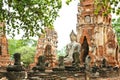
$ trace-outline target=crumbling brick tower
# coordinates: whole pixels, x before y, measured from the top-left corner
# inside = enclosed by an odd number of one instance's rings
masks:
[[[39,39],[38,40],[37,48],[34,60],[34,63],[30,65],[31,67],[31,68],[36,65],[38,61],[38,57],[42,55],[44,55],[46,60],[45,59],[46,64],[48,62],[49,63],[48,67],[51,68],[55,67],[57,60],[57,43],[58,43],[57,39],[58,35],[57,37],[57,32],[53,29],[48,29],[46,26],[45,28],[45,34],[41,34]]]
[[[97,15],[96,13],[95,15],[95,10],[97,9],[97,5],[95,4],[95,0],[80,0],[80,3],[78,5],[77,24],[77,28],[76,26],[77,34],[77,43],[78,41],[81,45],[81,52],[80,59],[83,64],[85,61],[86,56],[88,55],[90,56],[92,60],[91,61],[91,65],[98,64],[96,65],[100,65],[102,60],[105,58],[107,61],[108,65],[114,66],[118,64],[118,44],[116,36],[114,31],[112,27],[111,20],[111,14],[103,15],[103,14],[110,5],[108,2],[108,6],[105,8],[106,7],[101,8]]]
[[[0,23],[0,65],[1,67],[5,67],[11,63],[10,58],[10,56],[8,52],[8,43],[4,30],[3,30],[5,26],[4,23]]]

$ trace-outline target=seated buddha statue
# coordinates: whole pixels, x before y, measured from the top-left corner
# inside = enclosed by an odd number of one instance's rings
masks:
[[[72,31],[70,35],[70,39],[71,41],[68,45],[67,43],[66,50],[66,56],[64,57],[64,61],[65,65],[69,66],[70,64],[70,66],[73,65],[74,65],[78,62],[79,62],[78,58],[79,60],[80,50],[80,46],[81,48],[80,43],[79,44],[76,40],[76,34]]]

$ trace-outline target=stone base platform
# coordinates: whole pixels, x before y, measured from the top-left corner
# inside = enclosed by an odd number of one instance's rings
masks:
[[[116,71],[107,71],[103,74],[104,73],[97,73],[99,72],[93,73],[86,72],[72,71],[58,71],[54,72],[53,71],[49,72],[28,72],[28,80],[42,80],[40,79],[45,80],[120,80],[119,71],[118,72]]]
[[[24,80],[25,79],[26,73],[23,71],[19,72],[0,72],[0,78],[7,77],[6,78],[6,80]],[[2,79],[0,79],[0,80],[1,80]]]
[[[87,71],[83,72],[77,71],[57,71],[47,70],[44,72],[37,71],[35,72],[32,71],[28,72],[22,71],[24,72],[20,71],[22,72],[0,72],[0,78],[5,77],[9,80],[120,80],[120,75],[119,77],[120,71],[120,70],[116,71],[105,71],[101,72],[91,73]]]

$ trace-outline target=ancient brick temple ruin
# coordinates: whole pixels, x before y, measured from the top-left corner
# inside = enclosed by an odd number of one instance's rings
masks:
[[[31,67],[36,65],[38,61],[38,57],[42,55],[44,55],[46,58],[45,62],[47,63],[48,61],[48,64],[49,62],[48,67],[52,67],[50,68],[54,67],[57,59],[56,52],[57,54],[57,43],[58,43],[57,39],[58,35],[57,37],[57,32],[53,29],[48,29],[46,26],[45,28],[45,35],[44,33],[40,35],[40,38],[38,39],[38,43],[36,52],[34,60],[34,62],[35,63],[31,64]]]
[[[76,30],[77,30],[77,34],[75,36],[77,40],[77,42],[81,44],[80,61],[81,63],[85,63],[86,56],[89,55],[91,58],[91,67],[92,65],[96,65],[100,66],[103,59],[106,59],[108,65],[113,66],[119,65],[118,54],[118,45],[117,38],[115,34],[115,32],[112,27],[111,20],[111,14],[109,14],[105,16],[103,14],[106,10],[106,8],[104,7],[96,14],[94,13],[97,8],[96,3],[95,5],[95,0],[81,0],[79,4],[78,5],[77,23]],[[52,67],[55,65],[56,60],[56,56],[57,40],[57,33],[53,30],[51,30],[47,28],[45,28],[45,30],[46,34],[42,34],[38,41],[37,49],[35,57],[35,62],[32,66],[36,64],[38,61],[38,57],[41,55],[45,55],[46,57],[46,62],[49,62]],[[110,7],[110,5],[108,2],[108,7]]]
[[[44,62],[45,61],[39,60],[38,62],[38,58],[40,55],[44,55],[48,58],[46,58],[46,62],[49,62],[52,69],[52,71],[51,72],[46,70],[43,75],[43,73],[41,72],[39,73],[35,71],[27,75],[30,76],[30,80],[31,79],[36,77],[37,79],[54,80],[120,80],[119,75],[120,71],[119,64],[119,60],[118,58],[119,54],[117,38],[114,31],[112,27],[111,20],[111,15],[109,14],[105,16],[101,13],[104,13],[106,10],[106,8],[104,7],[100,9],[100,10],[97,15],[94,13],[97,7],[94,1],[96,0],[80,0],[80,2],[78,5],[77,24],[76,28],[77,32],[77,34],[76,34],[72,31],[70,35],[71,42],[66,46],[66,56],[60,56],[58,60],[58,63],[56,67],[54,66],[57,61],[56,60],[56,52],[57,34],[54,30],[50,30],[47,28],[45,29],[46,33],[46,34],[41,35],[41,36],[38,41],[37,52],[36,51],[35,62],[33,65],[34,65],[41,61],[43,65]],[[36,70],[40,71],[39,68],[45,68],[41,66],[41,65],[34,67],[39,69]],[[108,7],[110,7],[109,3],[108,2]],[[98,2],[100,1],[102,0],[98,0]]]
[[[8,52],[8,43],[4,30],[3,30],[5,26],[4,23],[0,23],[0,66],[3,67],[4,67],[11,63],[10,58],[10,56]]]
[[[106,59],[108,64],[109,65],[113,66],[118,65],[118,44],[116,36],[114,31],[112,27],[111,20],[111,14],[109,14],[105,16],[101,13],[104,13],[106,10],[106,8],[102,8],[98,13],[99,14],[94,14],[94,12],[97,7],[96,8],[94,1],[96,0],[81,0],[80,3],[79,5],[78,3],[78,7],[77,22],[77,28],[76,26],[77,34],[77,43],[78,41],[81,45],[81,53],[80,58],[81,62],[85,63],[85,59],[87,55],[91,55],[90,56],[92,59],[91,64],[94,65],[94,63],[98,65],[100,65],[101,60]],[[108,2],[108,6],[109,8],[109,4]]]

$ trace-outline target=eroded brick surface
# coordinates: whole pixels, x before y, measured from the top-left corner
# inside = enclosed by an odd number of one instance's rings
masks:
[[[46,62],[48,62],[50,67],[52,68],[53,66],[54,68],[57,62],[56,59],[57,61],[57,51],[56,53],[57,49],[57,43],[58,43],[57,39],[58,35],[57,37],[57,33],[53,28],[52,30],[47,28],[46,26],[45,30],[45,34],[41,34],[40,39],[39,37],[37,47],[36,54],[34,59],[34,63],[30,65],[32,66],[31,67],[36,65],[36,64],[38,61],[38,57],[41,55],[45,55],[46,57]]]
[[[10,64],[11,63],[10,58],[10,56],[8,52],[8,42],[5,34],[3,30],[4,26],[4,23],[1,22],[0,25],[0,66],[3,67],[4,67]]]
[[[102,15],[102,13],[106,11],[106,8],[100,10],[96,16],[94,13],[94,12],[96,8],[94,2],[94,0],[82,0],[78,5],[77,23],[77,28],[76,26],[77,34],[77,43],[78,41],[81,45],[81,57],[80,55],[81,62],[84,62],[83,59],[85,57],[88,55],[92,58],[91,63],[92,66],[95,62],[97,65],[101,65],[100,63],[103,59],[104,58],[106,59],[108,64],[112,66],[119,65],[118,54],[118,45],[117,38],[114,31],[112,27],[111,20],[111,14],[109,14],[106,16]],[[82,46],[87,44],[84,44],[85,39],[87,39],[87,43],[89,48],[90,49],[86,52],[86,46]],[[109,4],[108,2],[108,6],[109,8]]]

